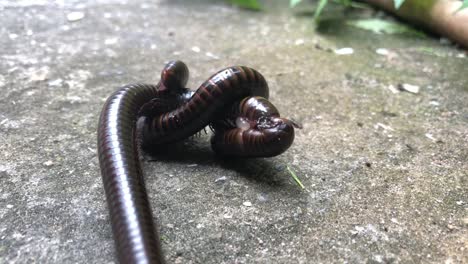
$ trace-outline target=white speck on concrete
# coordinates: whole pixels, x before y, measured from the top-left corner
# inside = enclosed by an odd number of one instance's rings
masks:
[[[388,56],[390,53],[388,49],[381,48],[377,48],[375,52],[380,55],[384,56]]]
[[[210,52],[206,52],[205,55],[208,57],[215,59],[219,59],[219,56],[215,55],[214,54]]]
[[[298,39],[295,41],[295,45],[303,45],[305,43],[304,39]]]
[[[33,81],[44,81],[47,77],[49,73],[49,68],[45,66],[43,67],[42,67],[33,71],[30,75],[30,80]]]
[[[338,55],[350,55],[354,53],[354,49],[349,47],[345,47],[347,48],[342,48],[334,50],[334,53]]]
[[[398,86],[400,90],[409,92],[415,94],[419,93],[420,87],[416,85],[414,85],[403,83]]]
[[[49,160],[43,163],[43,165],[47,166],[45,167],[50,167],[54,164],[53,161]]]
[[[228,179],[227,178],[226,176],[221,176],[223,177],[220,177],[214,180],[216,181],[213,182],[217,183],[215,182],[224,182]]]
[[[393,94],[395,94],[399,93],[399,91],[394,85],[390,85],[386,87],[389,89]]]
[[[426,133],[425,136],[429,139],[435,142],[437,141],[436,138],[434,138],[432,134],[428,133]]]
[[[247,207],[251,207],[252,205],[253,204],[249,201],[245,201],[247,202],[243,202],[243,205]]]
[[[114,37],[115,38],[110,38],[106,39],[104,43],[106,44],[104,45],[113,45],[117,43],[118,42],[118,38]]]
[[[376,123],[375,128],[378,129],[379,127],[384,129],[385,130],[393,131],[395,130],[391,127],[381,123]]]
[[[85,15],[83,12],[75,11],[77,12],[71,12],[67,14],[67,20],[71,22],[77,21],[83,19]]]
[[[196,46],[195,46],[191,48],[192,51],[198,53],[202,50],[198,47]]]

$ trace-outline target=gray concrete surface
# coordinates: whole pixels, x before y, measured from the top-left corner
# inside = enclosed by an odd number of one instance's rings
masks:
[[[0,57],[0,263],[115,263],[113,243],[96,154],[96,129],[98,114],[106,97],[120,85],[136,82],[155,82],[165,61],[183,59],[191,70],[190,87],[196,87],[216,70],[226,66],[240,64],[252,66],[265,75],[271,87],[271,99],[285,116],[292,117],[304,124],[291,150],[278,157],[240,162],[219,160],[210,150],[207,135],[194,139],[172,153],[161,157],[145,157],[144,172],[167,259],[173,263],[468,263],[468,196],[467,192],[468,116],[467,59],[462,51],[433,39],[371,34],[330,20],[316,33],[306,5],[296,15],[284,8],[255,13],[235,8],[218,1],[1,1]],[[402,83],[420,86],[418,94],[394,90]],[[293,181],[285,166],[293,169],[306,187],[304,191]],[[354,54],[339,56],[331,50],[352,46]],[[385,55],[376,54],[376,48],[386,48],[391,52]]]

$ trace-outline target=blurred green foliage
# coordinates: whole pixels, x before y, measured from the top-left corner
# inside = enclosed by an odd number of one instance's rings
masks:
[[[245,8],[253,10],[261,10],[261,5],[258,0],[229,0],[233,4]],[[318,4],[315,10],[314,19],[317,20],[320,16],[323,10],[329,2],[329,0],[318,0]],[[351,0],[335,0],[333,1],[346,6],[354,6],[354,2]],[[395,8],[398,9],[402,6],[405,0],[393,0]],[[289,0],[289,6],[292,8],[302,2],[302,0]],[[468,8],[468,0],[464,0],[459,10],[466,8]],[[424,1],[426,0],[419,0]]]

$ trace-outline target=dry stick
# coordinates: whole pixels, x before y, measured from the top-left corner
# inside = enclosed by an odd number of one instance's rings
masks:
[[[393,0],[360,0],[362,1],[378,7],[390,12],[403,19],[411,21],[449,38],[468,48],[468,9],[459,10],[463,2],[459,0],[406,0],[398,10],[395,9]]]

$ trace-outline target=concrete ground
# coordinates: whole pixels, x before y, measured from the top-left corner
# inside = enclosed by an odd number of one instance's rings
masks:
[[[0,263],[110,263],[116,261],[111,231],[96,153],[96,130],[98,114],[106,97],[121,85],[137,82],[156,82],[165,61],[183,59],[191,70],[190,87],[195,88],[215,71],[226,66],[242,64],[258,69],[270,83],[272,101],[284,116],[291,117],[303,124],[291,149],[275,158],[240,161],[222,161],[210,151],[208,135],[188,141],[185,145],[159,157],[145,157],[143,168],[152,205],[158,223],[164,250],[170,263],[468,263],[468,90],[467,59],[462,51],[433,38],[418,38],[401,35],[380,35],[347,26],[344,21],[326,19],[318,31],[314,29],[309,6],[302,6],[293,13],[286,8],[268,8],[262,12],[251,12],[230,6],[221,1],[137,1],[113,0],[91,1],[19,1],[1,0],[0,5],[1,18],[0,103]],[[419,86],[418,93],[397,90],[404,83]],[[285,167],[294,171],[306,188],[301,190]],[[347,47],[353,48],[353,55],[339,55],[332,51]],[[342,10],[338,9],[323,18],[342,16]]]

